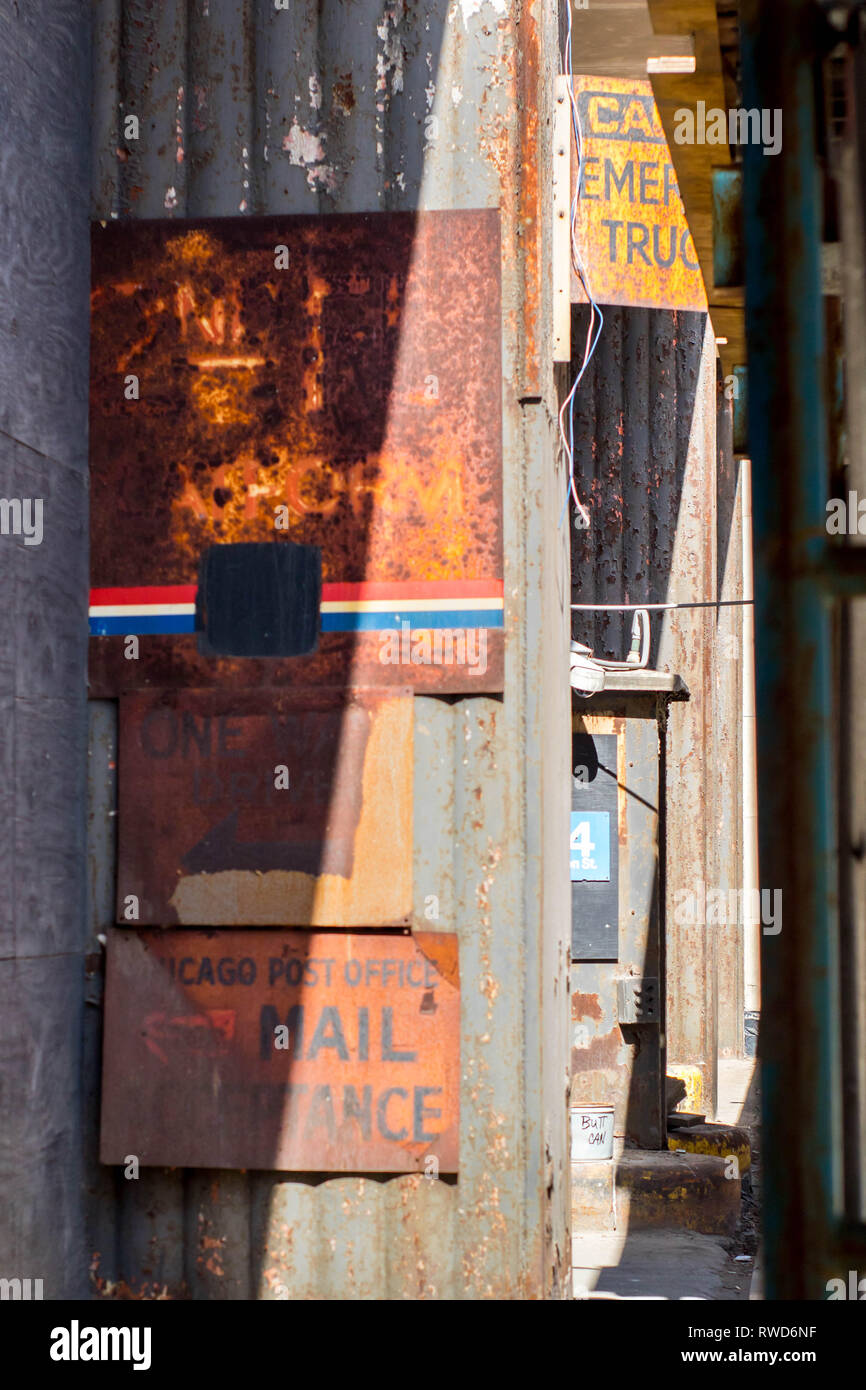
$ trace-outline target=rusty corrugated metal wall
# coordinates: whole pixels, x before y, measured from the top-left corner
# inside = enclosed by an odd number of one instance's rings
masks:
[[[735,522],[736,477],[724,431],[718,435],[719,391],[713,330],[705,313],[608,307],[599,346],[577,398],[575,462],[579,488],[593,519],[589,532],[575,532],[572,561],[573,602],[693,602],[735,598],[741,594],[741,558]],[[701,1092],[689,1096],[710,1114],[714,1111],[718,1047],[737,1052],[730,1003],[742,994],[742,931],[739,923],[678,922],[676,909],[686,891],[740,888],[739,768],[741,616],[736,608],[702,608],[653,615],[650,665],[679,674],[689,688],[690,700],[670,708],[666,754],[666,861],[667,1047],[669,1068],[690,1067]],[[630,614],[574,614],[574,636],[594,646],[595,653],[623,661],[628,651]],[[585,311],[576,309],[573,342],[582,345],[586,335]],[[720,1039],[720,990],[727,1001]]]
[[[86,1172],[92,1283],[101,1295],[218,1298],[534,1297],[567,1292],[567,1100],[568,888],[564,851],[568,812],[567,562],[565,532],[556,526],[565,481],[555,465],[555,410],[543,248],[549,243],[547,128],[556,60],[554,8],[495,0],[436,0],[432,5],[298,0],[279,10],[272,0],[95,0],[93,217],[170,217],[499,206],[503,233],[503,381],[489,382],[490,410],[503,409],[506,642],[505,697],[415,701],[415,915],[417,924],[460,933],[462,999],[461,1169],[458,1181],[144,1169],[136,1182],[96,1162],[100,1034],[98,933],[112,918],[115,715],[108,702],[91,706],[91,964],[85,1075],[89,1121]],[[123,139],[123,117],[134,113],[140,121],[139,141]],[[440,900],[438,922],[423,917],[428,894]]]

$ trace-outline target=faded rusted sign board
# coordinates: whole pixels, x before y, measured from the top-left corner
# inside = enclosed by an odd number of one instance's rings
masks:
[[[458,1168],[460,1014],[457,939],[453,934],[355,935],[344,933],[111,931],[108,942],[101,1131],[101,1162],[120,1165],[134,1153],[142,1165],[313,1171],[454,1172]]]
[[[90,695],[112,696],[129,689],[214,686],[388,684],[441,691],[503,689],[503,600],[500,244],[499,213],[491,210],[116,223],[94,226],[92,238]],[[318,647],[308,656],[215,654],[200,647],[196,611],[202,558],[211,546],[285,541],[320,548],[322,588]]]
[[[577,245],[594,300],[603,304],[707,311],[705,286],[678,188],[673,162],[649,81],[579,76],[573,79],[585,156],[576,225]],[[586,295],[577,273],[572,272],[572,302],[586,303]],[[577,158],[572,159],[572,178],[576,186]]]
[[[205,690],[131,693],[120,699],[117,920],[121,925],[264,926],[387,926],[407,923],[412,910],[412,860],[413,714],[411,691],[298,692],[280,689],[250,692]]]

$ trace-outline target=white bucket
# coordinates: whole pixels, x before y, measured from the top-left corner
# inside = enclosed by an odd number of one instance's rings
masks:
[[[614,1120],[614,1109],[612,1105],[588,1104],[571,1108],[571,1162],[611,1159],[613,1154]]]

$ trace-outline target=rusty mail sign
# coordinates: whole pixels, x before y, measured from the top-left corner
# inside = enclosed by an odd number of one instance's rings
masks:
[[[497,210],[116,223],[92,228],[90,694],[100,698],[139,688],[370,684],[452,691],[503,689],[503,615],[500,240]],[[310,567],[313,647],[209,647],[202,641],[202,610],[221,631],[226,625],[216,603],[241,613],[253,588],[242,563],[266,542],[303,546],[322,568]],[[202,576],[218,570],[238,586],[207,594]],[[265,595],[281,617],[300,593]]]
[[[594,299],[600,304],[707,310],[707,299],[702,275],[686,219],[668,146],[649,81],[576,76],[574,86],[583,139],[583,173],[576,228],[577,242]],[[585,304],[586,297],[578,276],[572,272],[572,301]],[[571,163],[576,180],[577,159]]]
[[[255,692],[205,690],[131,694],[120,699],[117,921],[122,924],[386,926],[407,923],[412,907],[412,699],[410,691],[299,692],[278,689]]]
[[[275,932],[110,932],[108,950],[101,1144],[101,1162],[118,1165],[135,1153],[143,1165],[315,1171],[454,1172],[458,1168],[460,1010],[456,935],[427,933],[402,936]]]

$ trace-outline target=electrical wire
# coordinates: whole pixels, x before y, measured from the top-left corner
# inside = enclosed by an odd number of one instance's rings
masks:
[[[577,238],[577,214],[584,173],[583,136],[577,100],[574,93],[572,47],[572,21],[571,0],[565,0],[567,19],[567,34],[563,64],[567,83],[572,128],[577,156],[577,171],[574,196],[570,206],[570,247],[571,263],[580,281],[590,307],[590,314],[582,365],[559,413],[559,426],[561,438],[568,462],[568,487],[559,520],[560,527],[571,496],[581,520],[581,529],[589,529],[591,516],[581,502],[577,492],[574,467],[574,404],[576,393],[598,344],[604,321],[603,315],[591,292],[588,274],[581,258]],[[566,433],[564,417],[568,411],[568,432]],[[598,323],[593,337],[597,315]]]
[[[725,606],[753,605],[754,599],[681,602],[649,603],[645,602],[620,604],[616,603],[579,603],[570,605],[572,610],[589,611],[630,611],[641,609],[654,611],[675,609],[696,608],[713,608]]]

